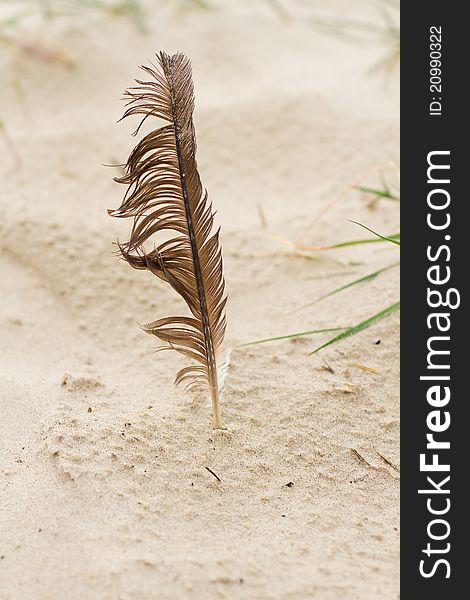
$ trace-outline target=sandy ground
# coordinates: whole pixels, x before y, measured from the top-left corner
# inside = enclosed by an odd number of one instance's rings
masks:
[[[375,246],[293,256],[273,235],[318,245],[364,236],[348,219],[355,219],[387,234],[398,228],[398,205],[384,201],[372,212],[359,192],[346,194],[319,221],[316,216],[361,172],[387,160],[398,161],[398,75],[366,74],[385,49],[376,43],[352,43],[320,34],[304,16],[310,11],[377,20],[376,1],[296,2],[293,18],[284,20],[265,2],[233,2],[230,9],[177,11],[169,3],[151,3],[146,19],[150,32],[144,36],[130,19],[91,11],[29,27],[11,43],[0,43],[0,117],[21,158],[21,166],[0,137],[1,207],[0,522],[0,599],[91,599],[244,598],[392,599],[398,597],[399,473],[378,454],[399,465],[398,315],[314,356],[307,356],[327,335],[239,348],[240,343],[296,331],[354,324],[398,299],[398,273],[393,269],[374,281],[290,315],[296,307],[396,259],[396,250]],[[116,171],[101,164],[123,161],[132,147],[132,123],[115,124],[121,113],[120,94],[138,72],[137,67],[160,49],[185,51],[192,57],[197,99],[196,116],[200,169],[222,224],[226,277],[230,297],[227,339],[234,352],[223,400],[223,420],[231,432],[223,435],[212,432],[208,398],[185,395],[173,386],[174,375],[185,360],[172,353],[152,354],[152,341],[135,325],[183,310],[180,299],[152,275],[135,271],[112,256],[112,242],[128,225],[108,217],[105,209],[119,205],[123,189],[111,180]],[[62,59],[57,62],[35,51],[44,45]],[[365,371],[358,364],[374,367],[377,373]]]

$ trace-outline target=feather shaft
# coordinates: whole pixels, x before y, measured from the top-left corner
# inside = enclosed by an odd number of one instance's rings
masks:
[[[193,219],[186,180],[185,165],[181,145],[180,131],[174,97],[171,71],[164,69],[169,84],[170,94],[172,101],[172,114],[176,147],[184,205],[190,240],[198,291],[199,300],[201,307],[202,320],[205,346],[207,358],[209,375],[209,382],[212,406],[213,424],[216,429],[221,429],[221,423],[219,395],[217,380],[217,371],[211,330],[209,320],[204,282],[202,275],[199,254],[194,232]]]

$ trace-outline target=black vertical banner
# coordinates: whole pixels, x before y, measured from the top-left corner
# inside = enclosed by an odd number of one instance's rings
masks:
[[[468,416],[470,371],[468,295],[470,232],[470,199],[465,181],[470,178],[470,157],[466,141],[470,134],[468,114],[468,26],[464,17],[465,3],[429,0],[423,3],[407,2],[401,6],[401,175],[402,284],[401,343],[401,597],[405,599],[461,598],[468,596],[466,583],[470,574],[467,539],[468,525],[464,512],[469,504],[467,480],[470,469],[470,425]]]

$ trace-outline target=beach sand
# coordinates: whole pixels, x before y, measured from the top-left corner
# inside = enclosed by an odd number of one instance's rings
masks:
[[[370,236],[348,220],[357,220],[387,235],[399,229],[397,202],[382,201],[372,211],[360,191],[345,192],[358,175],[388,161],[398,162],[398,73],[368,72],[386,50],[379,39],[349,40],[319,33],[308,15],[329,14],[381,22],[376,2],[344,1],[285,4],[290,14],[275,12],[269,2],[238,2],[212,9],[177,10],[172,3],[145,3],[146,35],[129,18],[90,10],[15,29],[1,46],[0,118],[14,148],[0,137],[1,217],[0,505],[0,599],[100,599],[247,598],[390,599],[398,597],[399,555],[399,319],[397,313],[353,337],[309,357],[310,352],[334,334],[325,334],[242,347],[245,342],[309,330],[355,324],[399,299],[398,272],[392,268],[378,278],[299,311],[291,311],[341,285],[397,260],[397,249],[380,244],[320,252],[294,251],[278,238],[317,245]],[[105,209],[118,207],[125,189],[111,180],[120,170],[101,165],[124,162],[136,141],[129,136],[136,122],[116,123],[123,111],[122,92],[158,50],[186,52],[192,59],[195,84],[199,168],[221,225],[226,279],[229,295],[227,341],[233,352],[221,408],[226,433],[212,431],[209,399],[174,387],[174,375],[187,361],[174,352],[154,353],[157,341],[143,334],[137,324],[186,311],[176,293],[149,273],[133,270],[113,256],[113,240],[126,237],[130,223],[109,218]]]

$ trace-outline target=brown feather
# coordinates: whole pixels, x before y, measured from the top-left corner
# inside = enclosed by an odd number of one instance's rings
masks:
[[[130,239],[125,243],[118,243],[120,255],[134,268],[148,270],[171,286],[185,300],[193,317],[166,317],[145,325],[144,330],[167,343],[162,349],[175,349],[198,363],[184,368],[177,373],[175,383],[184,383],[188,388],[204,385],[211,393],[214,426],[220,428],[219,392],[228,368],[228,355],[224,348],[226,321],[225,311],[226,299],[219,231],[214,231],[213,210],[197,170],[195,133],[193,124],[194,98],[190,60],[180,52],[170,56],[162,52],[158,55],[159,67],[141,67],[149,77],[148,81],[135,80],[138,85],[127,90],[126,95],[129,99],[123,118],[133,115],[144,115],[135,135],[148,117],[157,117],[169,123],[149,133],[137,145],[128,158],[125,175],[114,180],[129,186],[119,209],[108,211],[111,216],[134,219]],[[144,245],[153,235],[170,230],[171,237],[148,253]]]

